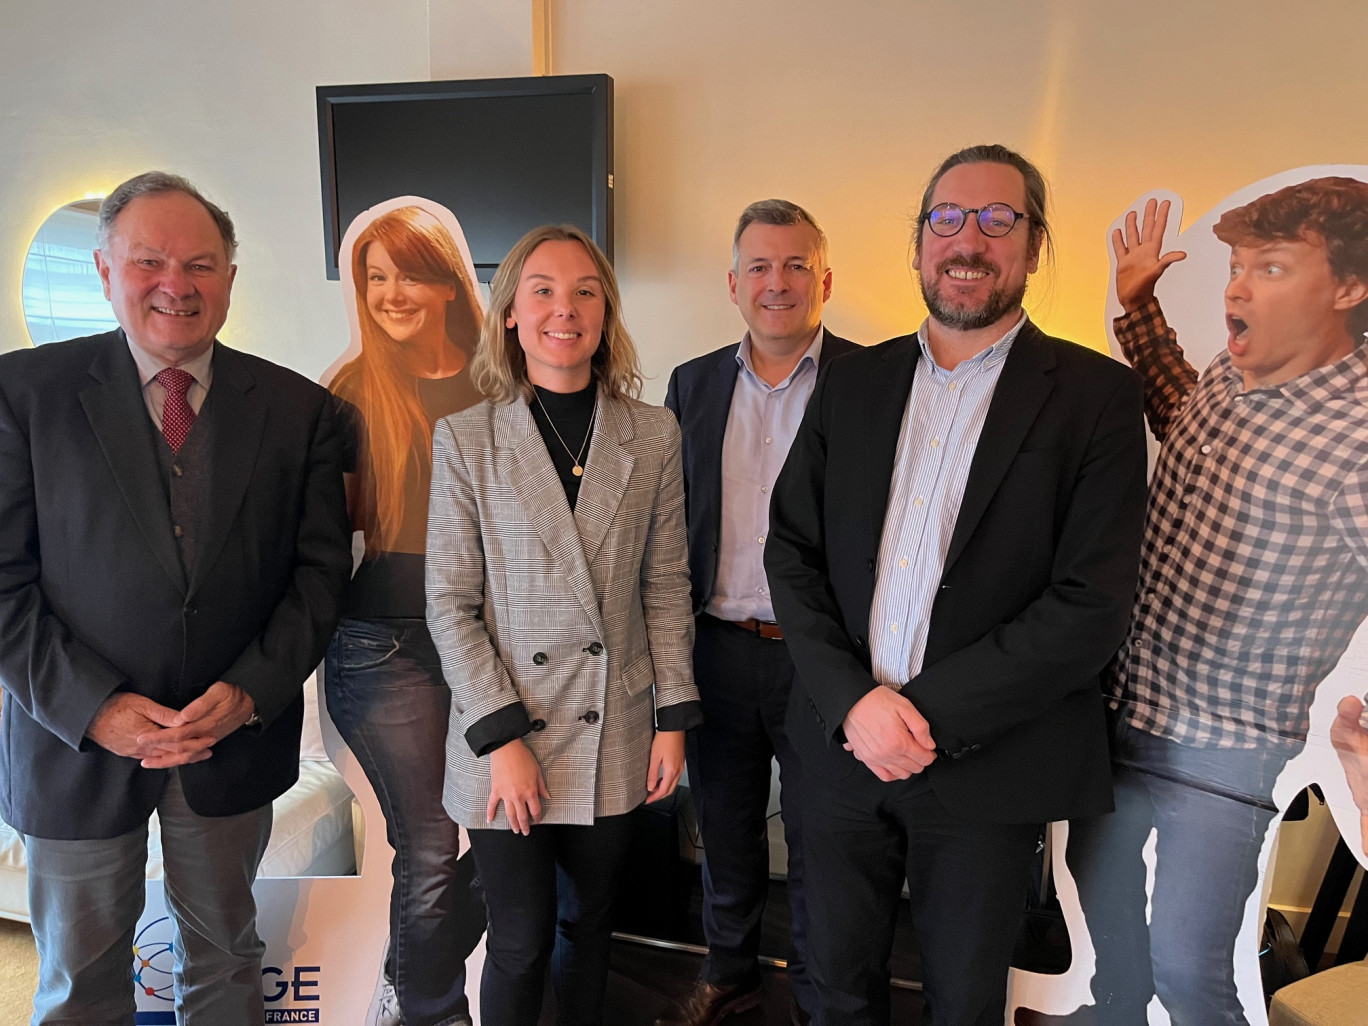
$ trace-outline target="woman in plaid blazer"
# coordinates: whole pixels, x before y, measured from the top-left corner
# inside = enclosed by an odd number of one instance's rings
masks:
[[[611,267],[592,241],[576,228],[548,226],[523,237],[499,268],[472,372],[488,401],[440,421],[435,432],[427,559],[428,622],[453,696],[443,802],[452,819],[468,828],[489,911],[487,955],[481,991],[481,1019],[489,1026],[533,1026],[539,1017],[544,971],[554,949],[553,977],[559,1026],[600,1023],[607,975],[610,906],[626,853],[630,810],[673,793],[684,764],[684,730],[702,720],[691,668],[692,635],[678,426],[670,412],[637,402],[641,379],[634,347],[621,322],[617,285]]]

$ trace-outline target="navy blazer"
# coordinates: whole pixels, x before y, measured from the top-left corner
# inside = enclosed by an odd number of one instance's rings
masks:
[[[721,522],[723,441],[739,366],[737,359],[739,341],[677,366],[669,381],[665,404],[679,419],[682,435],[692,601],[695,614],[701,613],[713,596],[716,584],[718,551]],[[819,369],[834,358],[860,348],[857,344],[835,335],[825,328],[819,358]]]
[[[351,570],[350,535],[343,494],[340,448],[328,392],[292,371],[215,343],[212,394],[214,425],[206,513],[191,578],[187,579],[178,552],[151,421],[125,335],[115,332],[0,355],[0,684],[4,691],[0,741],[0,815],[19,832],[57,840],[114,837],[145,823],[164,787],[166,773],[98,747],[83,735],[102,702],[117,690],[137,693],[174,708],[183,707],[221,679],[250,694],[264,724],[231,732],[214,746],[211,758],[179,769],[187,804],[201,816],[233,815],[263,806],[296,780],[303,704],[300,684],[317,665],[336,622],[339,598]]]
[[[1126,366],[1092,350],[1046,335],[1028,321],[1018,334],[1002,369],[976,449],[932,606],[922,670],[901,690],[928,722],[941,755],[924,773],[944,807],[959,816],[986,822],[1039,822],[1100,813],[1111,808],[1111,779],[1099,674],[1124,638],[1136,584],[1146,497],[1146,450],[1140,378]],[[885,785],[840,745],[842,724],[850,708],[874,686],[867,634],[899,434],[920,351],[916,336],[903,336],[844,358],[823,370],[774,491],[765,558],[775,608],[800,675],[788,710],[788,736],[815,773],[876,791]]]

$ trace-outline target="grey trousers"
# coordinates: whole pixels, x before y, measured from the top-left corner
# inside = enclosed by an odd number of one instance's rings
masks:
[[[173,953],[174,1007],[178,1026],[239,1026],[264,1020],[261,962],[264,946],[256,933],[256,911],[251,886],[271,831],[271,805],[233,817],[200,817],[187,806],[176,772],[172,771],[157,807],[161,828],[166,898],[175,926]],[[144,906],[148,831],[145,825],[115,839],[55,840],[25,836],[30,910],[41,965],[31,1026],[131,1026],[135,1020],[133,935]]]

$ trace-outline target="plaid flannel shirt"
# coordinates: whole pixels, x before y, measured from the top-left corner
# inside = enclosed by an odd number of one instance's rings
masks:
[[[1335,665],[1368,609],[1368,346],[1361,345],[1350,356],[1273,388],[1247,390],[1224,350],[1200,378],[1187,362],[1156,300],[1114,322],[1115,335],[1127,357],[1146,382],[1146,415],[1162,446],[1151,484],[1138,590],[1126,641],[1106,674],[1110,700],[1138,729],[1200,747],[1255,747],[1269,734],[1304,740],[1314,688]]]

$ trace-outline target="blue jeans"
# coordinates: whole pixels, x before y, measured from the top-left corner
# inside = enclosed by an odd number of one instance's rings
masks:
[[[1242,1026],[1247,1023],[1233,977],[1234,952],[1247,901],[1257,882],[1257,859],[1275,810],[1270,796],[1279,771],[1302,744],[1275,738],[1255,749],[1194,748],[1135,729],[1123,721],[1116,725],[1114,754],[1116,812],[1070,823],[1067,855],[1097,958],[1092,987],[1097,1021],[1122,1026],[1146,1023],[1146,1006],[1157,993],[1175,1026]],[[1153,827],[1158,835],[1151,921],[1146,927],[1146,872],[1141,851]]]
[[[263,1020],[264,1011],[261,975],[262,944],[255,929],[256,905],[250,888],[271,833],[272,805],[229,817],[201,817],[189,809],[174,770],[156,807],[161,827],[165,899],[175,925],[172,964],[176,1021],[191,1026],[230,1026]],[[58,840],[25,837],[31,917],[41,963],[31,1023],[123,1026],[134,1021],[134,939],[137,922],[144,908],[148,829],[145,824],[126,834],[108,839]]]
[[[459,859],[459,830],[444,811],[442,800],[450,694],[424,620],[416,619],[370,621],[343,619],[330,645],[325,663],[325,687],[329,713],[372,784],[386,819],[387,836],[395,852],[386,975],[394,983],[405,1026],[445,1026],[469,1016],[465,991],[465,960],[484,933],[485,911],[477,892],[472,891],[474,860],[469,856]]]

